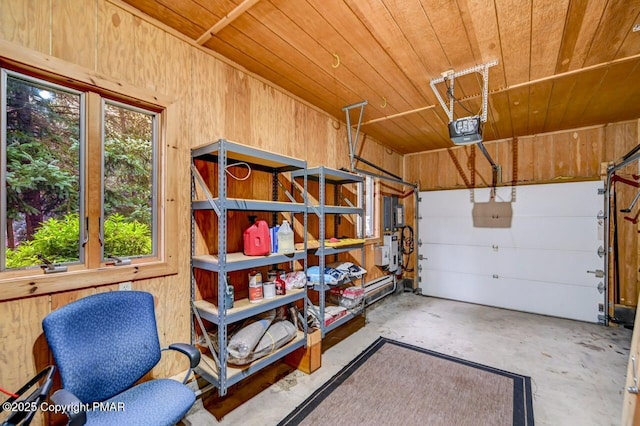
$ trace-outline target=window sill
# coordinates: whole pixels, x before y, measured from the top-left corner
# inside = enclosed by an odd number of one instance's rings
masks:
[[[177,265],[173,262],[156,261],[156,262],[141,263],[119,266],[105,266],[94,269],[73,270],[68,272],[49,274],[40,273],[33,275],[0,279],[0,301],[81,289],[117,283],[177,274]]]

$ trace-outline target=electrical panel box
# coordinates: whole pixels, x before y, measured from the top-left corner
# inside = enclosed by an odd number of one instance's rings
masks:
[[[404,208],[398,201],[398,196],[383,196],[383,227],[385,232],[391,232],[395,231],[399,228],[404,226]]]

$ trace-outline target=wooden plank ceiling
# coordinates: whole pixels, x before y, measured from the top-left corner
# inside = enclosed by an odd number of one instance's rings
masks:
[[[485,129],[485,141],[640,118],[640,31],[633,32],[633,26],[640,25],[640,0],[178,0],[123,0],[136,8],[336,117],[344,122],[343,107],[364,100],[369,102],[364,111],[362,131],[402,154],[452,146],[447,129],[447,117],[429,86],[430,80],[451,69],[458,71],[494,60],[499,63],[489,70],[489,114]],[[481,106],[481,77],[474,73],[455,80],[455,97],[462,100],[453,108],[457,117],[475,114]],[[351,120],[358,120],[355,110]]]

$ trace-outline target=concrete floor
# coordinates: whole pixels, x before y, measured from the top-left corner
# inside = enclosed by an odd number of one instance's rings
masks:
[[[314,391],[380,336],[386,337],[479,363],[531,377],[535,424],[540,425],[620,425],[622,402],[631,331],[623,328],[609,327],[421,296],[410,293],[392,295],[368,308],[367,325],[323,353],[321,368],[309,376],[295,370],[231,411],[219,421],[205,410],[199,401],[183,422],[188,425],[275,425]]]

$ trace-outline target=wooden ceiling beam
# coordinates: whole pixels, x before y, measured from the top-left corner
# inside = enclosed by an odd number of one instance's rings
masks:
[[[245,0],[237,6],[197,39],[196,42],[200,45],[202,45],[208,41],[220,31],[230,24],[241,15],[257,3],[260,0]]]

